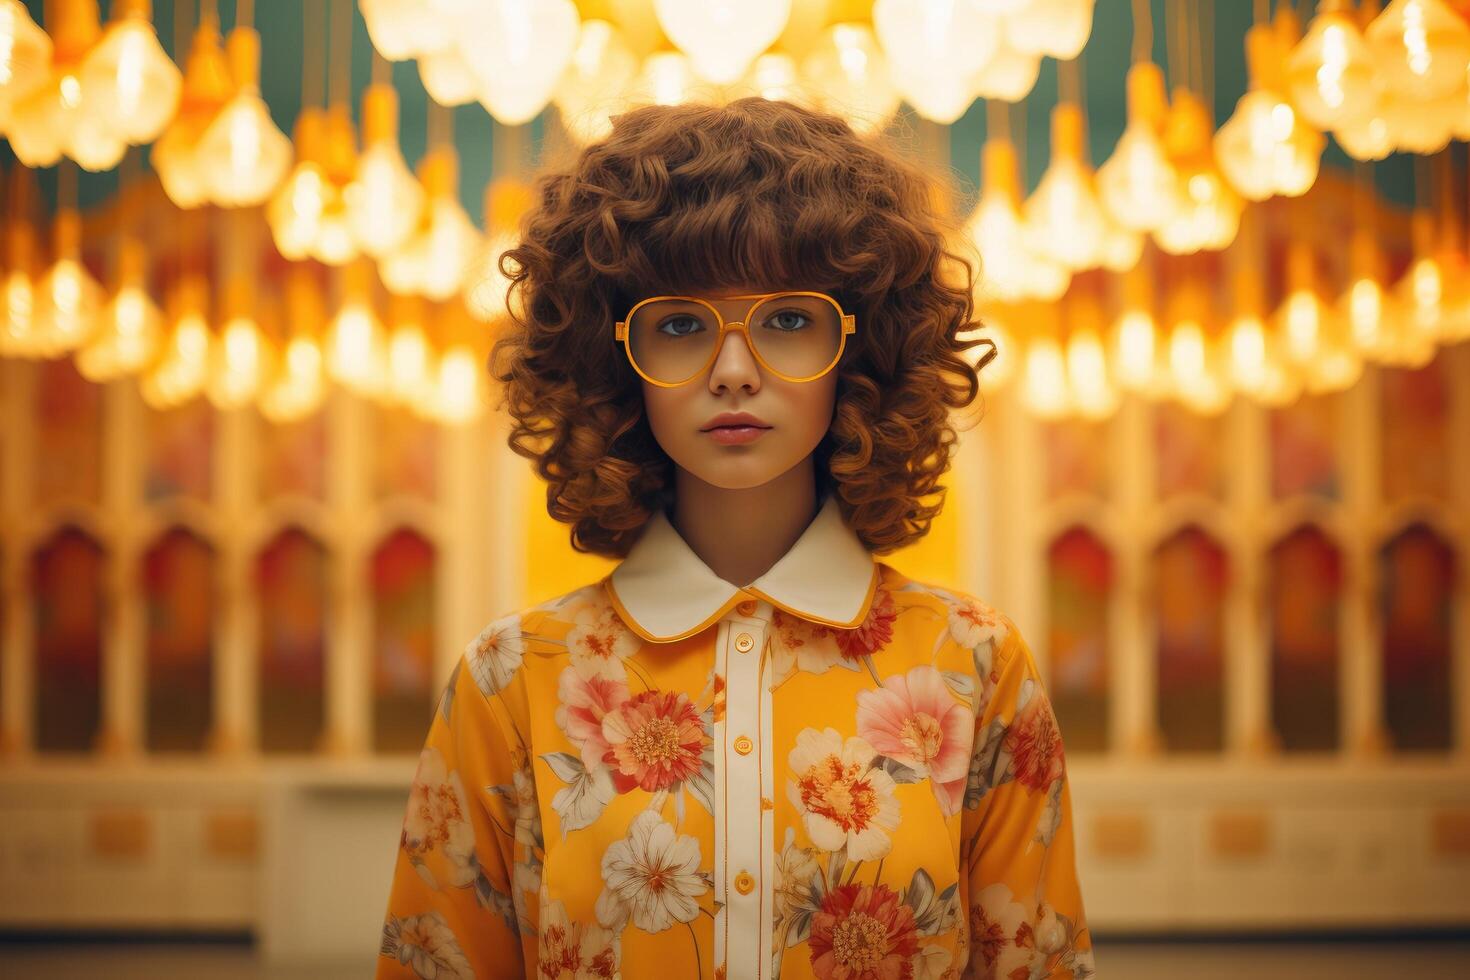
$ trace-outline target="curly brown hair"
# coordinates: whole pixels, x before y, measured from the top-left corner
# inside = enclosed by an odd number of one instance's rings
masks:
[[[614,117],[610,134],[558,163],[547,162],[534,182],[532,208],[521,218],[519,243],[501,256],[511,322],[490,353],[491,368],[513,420],[507,442],[546,479],[548,512],[571,526],[574,550],[624,558],[650,516],[673,501],[673,464],[656,441],[645,416],[640,379],[614,341],[613,324],[641,297],[749,286],[828,291],[858,324],[839,363],[834,422],[815,451],[819,498],[835,491],[844,518],[873,554],[886,554],[925,535],[948,490],[940,484],[957,437],[950,415],[979,396],[978,371],[996,355],[994,342],[971,335],[975,262],[951,249],[957,230],[937,205],[942,180],[882,136],[860,136],[839,115],[750,96],[724,104],[642,105]],[[973,364],[963,353],[979,344],[991,348]]]

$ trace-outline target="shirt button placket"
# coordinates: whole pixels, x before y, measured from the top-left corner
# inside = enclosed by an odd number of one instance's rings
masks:
[[[744,937],[725,951],[730,979],[758,976],[765,952],[754,938],[762,936],[761,923],[765,885],[761,877],[763,849],[771,845],[762,839],[763,816],[760,801],[766,793],[761,774],[761,655],[768,623],[757,615],[761,605],[755,600],[744,600],[737,605],[726,632],[728,676],[725,736],[728,744],[725,798],[728,810],[727,853],[727,878],[730,888],[726,898],[731,936]]]

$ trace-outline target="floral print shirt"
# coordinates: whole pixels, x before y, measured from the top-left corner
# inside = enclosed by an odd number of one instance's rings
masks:
[[[378,978],[629,978],[897,980],[1094,977],[1094,958],[1075,868],[1070,794],[1061,734],[1030,650],[1012,620],[969,595],[908,578],[867,551],[829,497],[796,543],[769,571],[742,589],[715,576],[660,512],[619,565],[599,581],[492,622],[467,646],[438,701],[412,784],[394,869],[377,970]]]

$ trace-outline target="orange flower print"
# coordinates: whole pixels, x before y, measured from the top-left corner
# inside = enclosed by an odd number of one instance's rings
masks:
[[[873,885],[850,883],[835,888],[825,896],[820,909],[813,916],[809,943],[813,973],[824,980],[913,980],[913,955],[918,951],[917,931],[912,910],[902,902],[896,892],[881,883]]]
[[[1064,775],[1064,750],[1059,728],[1048,698],[1043,689],[1038,686],[1032,690],[1031,695],[1017,711],[1005,736],[1005,748],[1011,758],[1011,765],[1015,780],[1035,790],[1044,790]]]
[[[583,604],[576,611],[573,624],[565,639],[571,662],[583,676],[599,675],[614,680],[625,679],[626,675],[622,661],[637,651],[640,645],[639,639],[625,624],[605,597],[599,595]]]
[[[899,823],[899,806],[894,793],[895,782],[884,769],[870,767],[876,752],[863,738],[851,737],[845,740],[831,727],[819,732],[811,727],[800,732],[788,759],[794,778],[788,781],[788,796],[803,816],[804,826],[813,843],[823,850],[835,851],[845,845],[850,860],[881,859],[893,846],[889,835]]]
[[[701,772],[703,747],[709,740],[699,714],[685,692],[649,690],[639,693],[606,715],[603,720],[603,737],[609,747],[603,760],[613,764],[612,777],[618,792],[624,793],[636,787],[649,791],[666,789]]]
[[[543,894],[539,932],[536,976],[541,980],[606,980],[619,976],[620,941],[616,934],[596,923],[570,923],[563,901],[545,902]]]
[[[963,647],[973,648],[992,640],[997,646],[1010,630],[1010,625],[1004,616],[995,609],[968,596],[943,593],[949,609],[949,628],[951,636]]]
[[[883,649],[893,637],[893,625],[897,615],[897,607],[889,590],[880,588],[871,603],[868,615],[863,623],[852,629],[837,629],[833,631],[841,655],[848,660],[855,660]]]
[[[432,887],[439,885],[423,861],[436,850],[445,856],[452,886],[463,887],[475,880],[478,866],[474,856],[475,833],[468,819],[469,809],[468,799],[458,771],[448,771],[443,755],[437,747],[429,746],[422,750],[410,792],[406,816],[400,835],[400,846]]]

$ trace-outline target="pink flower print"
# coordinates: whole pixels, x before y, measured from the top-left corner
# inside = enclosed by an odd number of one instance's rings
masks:
[[[912,911],[892,889],[880,883],[874,885],[851,883],[836,887],[826,895],[819,910],[813,914],[809,943],[813,973],[823,980],[910,980],[913,976],[913,956],[918,950],[917,930]]]
[[[638,693],[603,718],[603,737],[609,746],[603,760],[613,764],[612,777],[617,791],[623,793],[637,787],[651,792],[668,788],[701,772],[703,749],[709,740],[698,712],[684,692],[651,690]]]
[[[628,700],[629,693],[626,681],[595,674],[585,677],[569,665],[560,673],[558,687],[558,706],[555,712],[556,723],[571,741],[580,748],[583,764],[589,771],[600,766],[609,747],[603,735],[603,719],[610,712],[615,710]]]
[[[903,675],[890,675],[879,690],[861,691],[857,696],[857,732],[880,753],[927,776],[946,817],[960,811],[968,775],[973,736],[973,715],[951,695],[938,669],[920,664]]]
[[[856,660],[866,655],[870,655],[883,649],[893,638],[893,624],[897,617],[897,608],[890,591],[880,587],[870,607],[868,614],[863,623],[852,629],[833,629],[836,642],[843,658]]]

